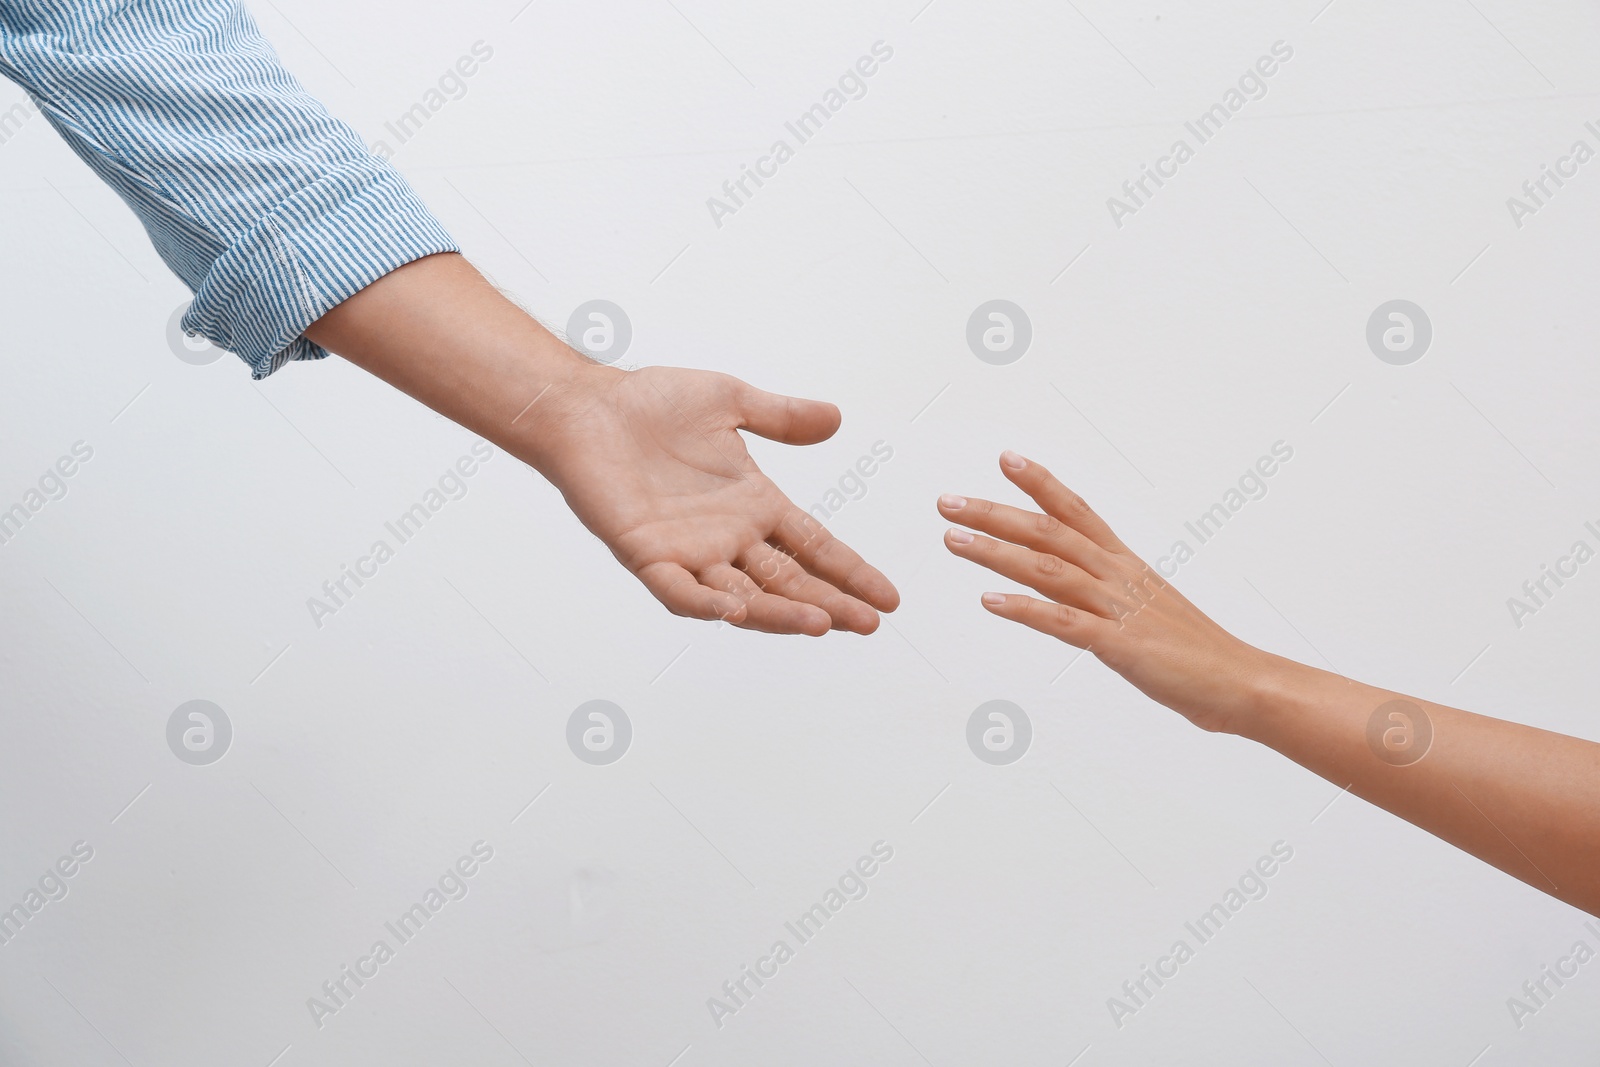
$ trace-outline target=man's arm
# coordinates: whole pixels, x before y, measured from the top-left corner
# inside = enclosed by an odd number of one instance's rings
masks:
[[[1600,916],[1600,744],[1419,700],[1290,661],[1250,646],[1223,630],[1131,551],[1084,501],[1037,464],[1008,452],[1000,463],[1005,476],[1038,503],[1044,515],[989,501],[944,495],[938,503],[941,515],[981,534],[953,528],[945,537],[950,551],[1043,593],[1045,600],[1019,594],[985,593],[982,602],[989,611],[1090,651],[1151,698],[1177,711],[1205,730],[1235,733],[1274,749],[1308,769],[1557,898]]]
[[[586,362],[504,298],[455,254],[455,243],[398,174],[288,75],[238,0],[132,0],[106,5],[0,0],[0,73],[24,86],[68,143],[136,212],[166,264],[196,293],[183,325],[242,357],[258,379],[294,360],[323,358],[330,347],[537,467],[558,486],[581,520],[674,612],[775,632],[817,634],[835,628],[869,633],[898,599],[892,585],[786,499],[749,460],[738,429],[797,444],[824,440],[838,425],[832,405],[773,396],[724,375],[658,367],[628,375]]]
[[[426,258],[396,270],[331,311],[305,331],[310,340],[341,355],[533,466],[555,484],[581,521],[674,613],[772,632],[820,635],[832,628],[870,634],[878,625],[878,610],[894,610],[899,596],[887,579],[792,502],[755,467],[738,431],[747,430],[784,443],[809,444],[831,437],[840,421],[833,405],[769,394],[726,375],[667,367],[626,372],[592,362],[568,347],[495,289],[460,256],[447,253]]]
[[[68,146],[135,211],[165,263],[196,294],[183,327],[238,355],[260,379],[290,362],[328,355],[302,335],[306,326],[360,289],[407,262],[458,247],[395,169],[369,152],[355,131],[329,114],[284,68],[239,0],[123,0],[108,4],[0,0],[0,73],[25,88]]]

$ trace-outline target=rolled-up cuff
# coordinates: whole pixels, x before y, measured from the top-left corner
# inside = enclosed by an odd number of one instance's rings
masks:
[[[253,378],[262,379],[290,361],[324,358],[330,353],[302,336],[304,329],[352,295],[400,266],[431,254],[460,250],[400,175],[386,162],[371,155],[347,162],[291,196],[242,235],[211,265],[181,326],[240,356],[251,368]]]

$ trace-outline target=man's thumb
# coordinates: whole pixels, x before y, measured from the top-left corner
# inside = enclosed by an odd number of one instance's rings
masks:
[[[827,440],[837,431],[841,422],[840,410],[830,403],[775,394],[744,384],[739,396],[740,426],[763,437],[783,443],[797,445],[812,444]]]

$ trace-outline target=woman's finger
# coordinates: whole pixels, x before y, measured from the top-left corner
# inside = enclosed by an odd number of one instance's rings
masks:
[[[1076,647],[1093,652],[1096,642],[1110,637],[1107,620],[1069,605],[1040,600],[1026,595],[990,592],[982,595],[983,606],[993,614],[1024,625]]]
[[[1120,608],[1120,602],[1103,583],[1077,566],[1049,553],[1040,552],[959,529],[950,529],[944,541],[951,552],[1029,587],[1052,599],[1107,618],[1115,617]]]
[[[971,499],[946,493],[938,499],[939,510],[945,518],[1006,541],[1060,557],[1099,578],[1110,578],[1115,572],[1115,565],[1106,551],[1086,536],[1052,516],[981,499]]]
[[[1036,501],[1047,514],[1078,531],[1105,550],[1117,553],[1128,552],[1127,547],[1116,535],[1105,521],[1077,494],[1057,480],[1046,468],[1010,450],[1001,455],[1000,466],[1005,476]]]

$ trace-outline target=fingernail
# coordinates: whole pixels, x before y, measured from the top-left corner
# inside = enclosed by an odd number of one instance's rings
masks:
[[[939,499],[940,507],[946,510],[959,510],[967,505],[967,499],[961,496],[952,494],[942,494]]]
[[[1005,466],[1014,470],[1020,470],[1026,467],[1027,461],[1022,455],[1010,450],[1005,450],[1001,456],[1001,461]]]
[[[975,539],[971,533],[964,530],[952,528],[948,533],[948,537],[953,543],[965,545],[970,543]]]
[[[991,592],[982,594],[982,601],[985,606],[994,607],[1002,606],[1005,601],[1005,596],[1001,594]]]

